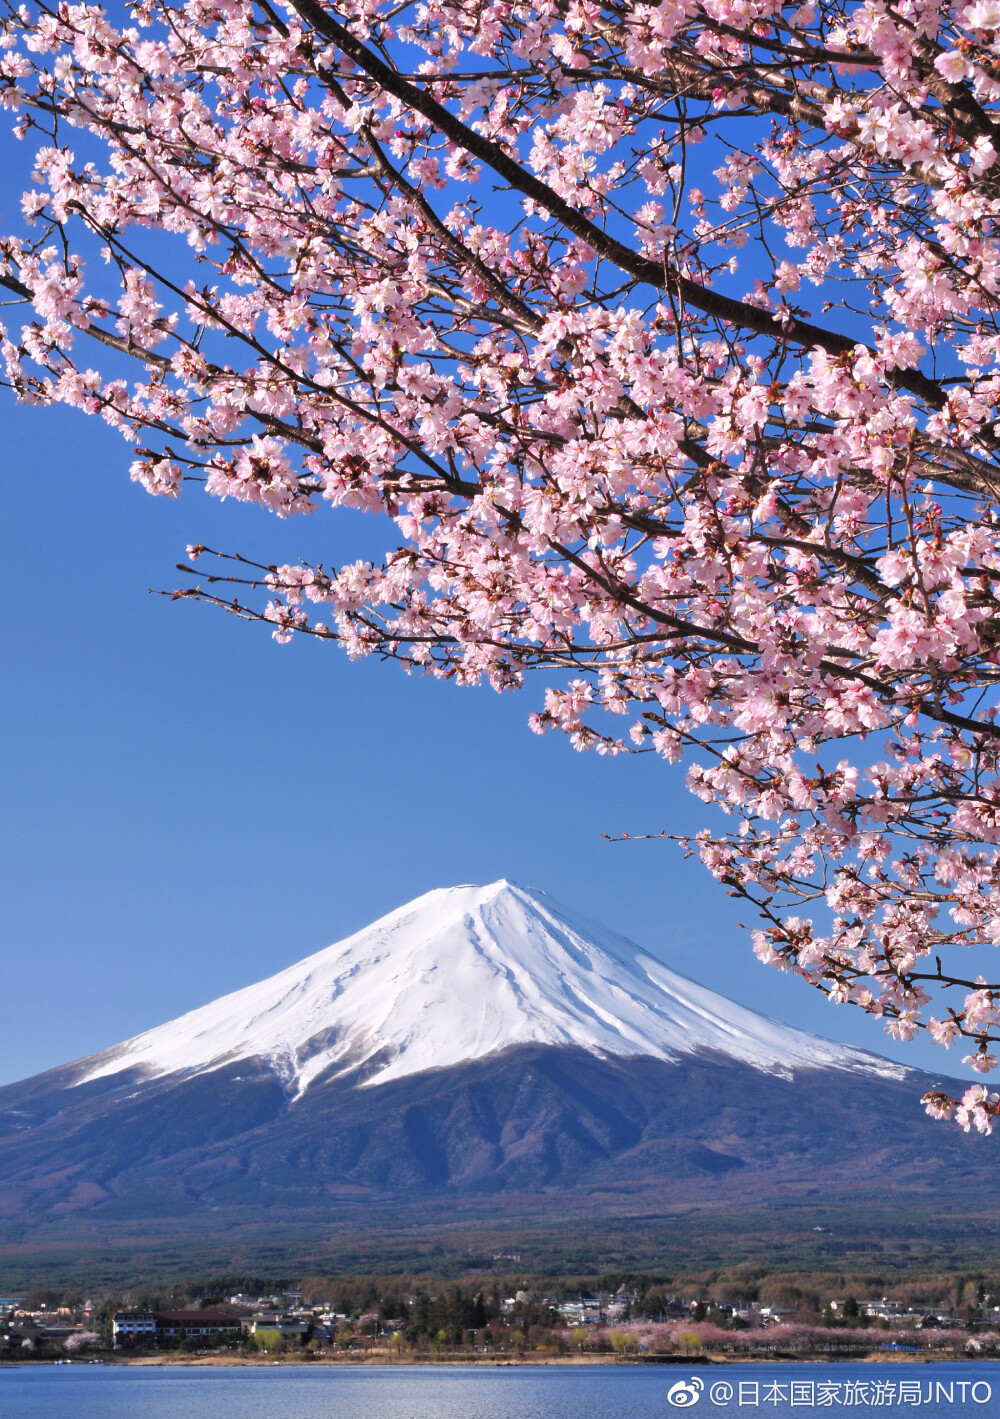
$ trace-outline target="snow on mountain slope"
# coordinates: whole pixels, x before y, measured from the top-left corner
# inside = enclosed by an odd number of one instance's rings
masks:
[[[906,1070],[874,1055],[812,1036],[743,1008],[677,974],[626,939],[605,928],[573,920],[544,895],[501,881],[488,885],[433,890],[360,931],[260,983],[230,994],[84,1062],[77,1084],[132,1068],[149,1078],[211,1070],[241,1059],[267,1059],[295,1096],[333,1066],[344,1073],[366,1065],[368,1085],[482,1057],[516,1044],[572,1045],[602,1055],[644,1055],[670,1061],[699,1050],[712,1050],[764,1070],[787,1073],[798,1068],[839,1068],[902,1078]]]

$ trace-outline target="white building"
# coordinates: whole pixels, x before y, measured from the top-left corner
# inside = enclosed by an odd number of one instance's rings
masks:
[[[112,1326],[114,1347],[119,1348],[126,1344],[131,1344],[154,1341],[156,1337],[156,1317],[151,1313],[117,1313],[113,1318]]]
[[[277,1332],[281,1337],[303,1336],[307,1334],[310,1327],[308,1322],[283,1313],[269,1312],[262,1312],[255,1315],[250,1322],[249,1328],[254,1335],[260,1332]]]

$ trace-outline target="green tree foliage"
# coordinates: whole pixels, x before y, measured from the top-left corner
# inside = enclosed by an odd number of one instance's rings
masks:
[[[498,1307],[495,1301],[489,1306],[482,1290],[470,1296],[459,1287],[445,1288],[433,1298],[425,1292],[419,1292],[409,1308],[406,1338],[412,1343],[422,1336],[435,1337],[442,1330],[448,1334],[450,1343],[457,1343],[463,1334],[482,1330],[490,1317],[496,1315]]]

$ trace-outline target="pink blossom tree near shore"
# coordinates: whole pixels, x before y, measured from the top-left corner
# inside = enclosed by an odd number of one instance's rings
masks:
[[[220,0],[15,6],[6,0],[0,54],[0,97],[23,144],[26,197],[0,233],[7,381],[20,399],[97,413],[133,445],[131,475],[154,495],[175,497],[186,483],[287,516],[340,505],[382,515],[388,547],[382,564],[261,566],[195,545],[185,595],[270,624],[278,641],[305,633],[455,680],[517,688],[532,669],[548,680],[532,728],[564,731],[578,748],[683,760],[691,790],[732,820],[691,844],[725,888],[757,905],[759,959],[871,1014],[903,1040],[922,1029],[988,1076],[1000,1030],[1000,983],[973,974],[967,947],[1000,944],[1000,499],[1000,3],[875,0],[789,4],[771,0],[416,0],[412,3]],[[988,1132],[1000,1108],[986,1084],[924,1099],[930,1112]]]

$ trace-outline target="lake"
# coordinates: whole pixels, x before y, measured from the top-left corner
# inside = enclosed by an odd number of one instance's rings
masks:
[[[69,1366],[14,1366],[0,1369],[0,1416],[4,1419],[597,1419],[665,1419],[688,1408],[706,1418],[763,1415],[795,1419],[808,1413],[830,1417],[880,1414],[885,1419],[963,1419],[974,1414],[993,1419],[1000,1415],[1000,1364],[970,1362],[947,1364],[764,1364],[634,1367],[611,1365],[495,1368],[278,1366],[253,1368]]]

